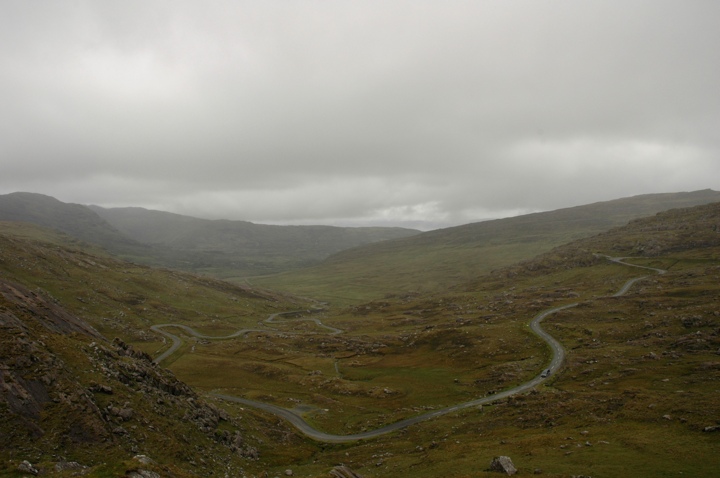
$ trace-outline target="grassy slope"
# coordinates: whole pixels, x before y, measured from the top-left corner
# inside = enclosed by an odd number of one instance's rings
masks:
[[[160,253],[166,265],[208,273],[217,277],[229,278],[270,273],[309,265],[341,250],[379,241],[416,235],[418,231],[403,228],[369,227],[354,228],[323,226],[281,226],[257,224],[244,221],[218,220],[208,220],[140,208],[112,208],[108,209],[92,206],[93,210],[126,235],[138,241],[156,246],[156,254]]]
[[[42,471],[43,476],[124,476],[127,471],[143,468],[165,476],[188,477],[233,471],[239,473],[246,460],[215,438],[226,431],[232,436],[238,431],[248,439],[247,443],[257,442],[256,434],[234,418],[222,417],[187,386],[179,383],[169,371],[153,366],[148,360],[127,355],[127,350],[98,338],[76,333],[62,333],[44,326],[48,323],[61,324],[67,316],[59,306],[46,296],[39,296],[14,284],[9,285],[0,278],[0,358],[3,388],[0,398],[0,476],[28,476],[16,471],[19,463],[26,459]],[[75,468],[62,472],[55,469],[57,462],[76,462],[87,468],[80,473]],[[152,457],[153,463],[145,465],[131,458],[139,453]],[[33,302],[23,302],[18,294],[30,294]],[[208,417],[208,423],[203,423],[200,417]]]
[[[461,283],[500,267],[531,258],[556,246],[583,237],[588,237],[638,217],[647,216],[666,209],[704,204],[720,200],[720,192],[705,190],[687,193],[644,195],[548,212],[471,224],[429,232],[408,238],[384,242],[347,250],[337,254],[315,267],[267,277],[251,279],[255,284],[330,301],[337,304],[352,304],[391,294],[410,292],[430,292]]]
[[[85,242],[102,246],[112,250],[129,252],[142,249],[141,245],[123,235],[111,226],[99,216],[83,205],[63,203],[54,198],[39,194],[18,192],[0,196],[0,221],[21,221],[35,224],[63,232]]]
[[[569,353],[564,370],[549,384],[532,393],[412,428],[396,437],[352,448],[345,462],[374,476],[392,476],[402,472],[420,476],[495,476],[481,471],[496,455],[509,455],[524,475],[541,468],[546,476],[586,475],[595,477],[636,476],[714,476],[720,464],[717,433],[702,432],[703,428],[719,425],[720,331],[720,205],[673,212],[636,222],[603,235],[561,247],[544,256],[464,285],[452,302],[437,297],[434,301],[470,321],[501,316],[510,326],[521,315],[527,320],[540,308],[586,298],[591,300],[548,319],[546,327],[566,345]],[[649,277],[624,298],[604,298],[637,272],[594,258],[594,250],[616,255],[647,253],[650,257],[637,263],[669,269],[666,275]],[[468,311],[469,297],[478,298],[477,312]],[[478,352],[487,359],[492,350],[484,346]],[[442,313],[438,306],[425,314]],[[384,317],[380,306],[372,312]],[[517,335],[511,326],[506,333]],[[386,453],[379,461],[380,449]]]
[[[105,335],[137,343],[142,349],[152,353],[163,347],[164,339],[147,331],[150,325],[170,322],[187,324],[206,330],[215,329],[221,317],[226,327],[257,325],[257,321],[276,311],[297,307],[299,303],[281,295],[266,293],[208,278],[176,271],[157,269],[121,261],[77,243],[73,238],[28,224],[0,222],[0,272],[7,277],[30,288],[41,288],[62,303],[66,308],[89,322]]]
[[[221,318],[225,327],[253,324],[271,312],[300,306],[290,299],[184,273],[152,269],[116,260],[96,250],[90,250],[71,237],[25,223],[0,222],[0,286],[30,293],[32,302],[24,302],[17,292],[0,298],[0,322],[4,323],[0,346],[4,389],[0,395],[0,474],[14,476],[18,462],[26,459],[50,471],[56,461],[77,461],[92,468],[91,476],[121,476],[126,470],[140,467],[171,476],[204,476],[266,465],[234,454],[212,434],[240,430],[245,440],[241,449],[286,440],[265,417],[239,411],[234,415],[243,422],[223,419],[204,430],[203,416],[215,416],[211,408],[192,401],[193,393],[163,389],[159,384],[175,383],[173,374],[146,362],[140,365],[130,357],[121,357],[109,343],[86,335],[53,333],[42,326],[44,316],[70,313],[85,320],[110,339],[117,337],[135,344],[135,349],[155,354],[165,348],[162,338],[148,331],[149,324],[169,322],[186,323],[212,334]],[[6,394],[25,387],[39,397],[42,412],[39,416],[29,415],[44,433],[6,407]],[[122,419],[105,410],[112,406],[133,409],[132,417]],[[157,463],[143,466],[131,458],[138,453],[150,455]],[[34,402],[27,397],[11,406],[32,409]],[[90,389],[99,384],[110,387],[113,392],[94,392]],[[52,476],[72,476],[73,470]],[[135,379],[139,376],[146,377],[146,383]],[[44,398],[44,387],[48,390],[49,398]]]
[[[548,352],[524,327],[534,314],[552,305],[582,300],[585,304],[547,320],[548,328],[569,346],[566,368],[549,384],[532,393],[477,410],[467,410],[367,443],[330,446],[317,445],[297,437],[280,422],[275,426],[285,445],[267,444],[260,466],[277,475],[290,467],[300,476],[324,476],[332,465],[342,462],[368,476],[481,476],[493,455],[509,454],[524,474],[541,467],[545,476],[617,476],[629,472],[637,476],[710,476],[718,468],[717,435],[700,431],[720,417],[718,350],[720,275],[720,212],[717,205],[685,211],[674,211],[557,249],[538,258],[432,295],[407,294],[324,314],[323,321],[347,331],[335,337],[254,336],[249,340],[200,343],[180,353],[170,368],[201,390],[223,389],[287,406],[305,406],[309,420],[330,431],[349,432],[377,426],[431,407],[449,404],[521,382],[540,370]],[[87,289],[99,280],[120,288],[125,277],[143,288],[146,302],[157,283],[154,270],[110,280],[100,270],[86,276],[87,256],[63,253],[56,264],[69,272],[61,283],[45,278],[68,303],[75,297],[93,300],[74,304],[79,313],[102,299]],[[593,252],[621,255],[648,253],[647,265],[668,268],[670,273],[643,281],[627,298],[604,298],[638,272],[594,257]],[[29,254],[9,261],[6,251],[20,250],[11,241],[1,244],[4,269],[32,283],[47,266],[40,265],[52,251],[34,249],[38,244],[20,244]],[[222,294],[203,292],[203,309],[191,302],[178,310],[203,310],[187,317],[188,323],[200,322],[209,330],[225,331],[243,321],[214,312],[223,306]],[[142,346],[144,338],[132,331],[147,312],[140,303],[123,305],[135,311],[126,337]],[[293,330],[318,331],[308,322],[288,322],[277,327]],[[149,307],[156,322],[167,320],[160,307]],[[179,300],[169,293],[167,304]],[[175,284],[168,275],[157,278]],[[110,263],[89,258],[107,267]]]
[[[342,336],[297,339],[265,337],[258,341],[210,343],[172,364],[177,374],[205,389],[217,389],[306,410],[306,418],[324,430],[347,433],[373,428],[428,409],[465,400],[516,384],[540,372],[548,352],[524,327],[535,314],[551,306],[581,300],[583,305],[547,319],[547,327],[568,346],[568,362],[552,383],[526,395],[419,425],[394,435],[359,444],[324,446],[312,461],[299,459],[276,463],[275,472],[291,466],[310,476],[320,476],[331,463],[342,462],[369,476],[484,476],[481,471],[494,455],[509,454],[524,474],[543,468],[545,476],[617,476],[630,472],[635,476],[710,476],[719,465],[716,434],[702,432],[720,415],[718,348],[720,277],[720,204],[681,211],[673,211],[558,248],[536,259],[486,275],[445,292],[428,295],[408,294],[325,314],[323,320],[347,331]],[[624,298],[609,298],[626,280],[645,272],[609,262],[592,254],[632,255],[642,251],[650,256],[643,264],[670,269],[667,275],[649,277]],[[221,382],[201,372],[222,365],[233,372]],[[287,323],[288,329],[305,327],[298,323]]]

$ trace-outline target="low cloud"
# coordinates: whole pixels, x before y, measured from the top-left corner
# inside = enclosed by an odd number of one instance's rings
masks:
[[[0,19],[0,113],[1,193],[23,190],[52,195],[64,201],[109,206],[141,206],[200,216],[276,223],[409,224],[432,227],[648,193],[719,188],[720,73],[718,3],[691,0],[687,2],[640,1],[540,2],[534,1],[431,3],[405,1],[341,3],[218,2],[208,5],[191,2],[8,2]]]

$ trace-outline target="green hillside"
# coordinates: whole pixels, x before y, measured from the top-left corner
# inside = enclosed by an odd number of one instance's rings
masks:
[[[122,208],[106,209],[98,207],[64,203],[48,196],[32,193],[12,193],[0,196],[0,221],[22,221],[61,231],[85,243],[98,245],[113,254],[140,264],[186,270],[222,278],[241,279],[250,276],[275,273],[313,265],[339,251],[365,244],[415,235],[419,232],[411,229],[379,227],[283,226],[261,225],[243,221],[207,220],[139,208]]]
[[[82,241],[102,246],[111,251],[122,251],[127,252],[142,249],[142,245],[119,232],[94,212],[82,205],[64,203],[52,197],[41,194],[18,192],[0,196],[0,221],[15,221],[35,224],[62,232]]]
[[[334,253],[356,246],[415,235],[420,231],[410,229],[383,227],[281,226],[257,224],[245,221],[209,220],[140,208],[103,208],[91,206],[93,210],[125,235],[139,242],[151,245],[164,254],[164,261],[169,266],[194,270],[225,278],[242,277],[297,268],[314,264]],[[172,251],[172,258],[167,256]]]
[[[476,223],[423,233],[412,237],[359,247],[335,254],[316,267],[268,277],[252,279],[253,283],[266,287],[287,290],[291,292],[337,303],[355,303],[391,294],[420,293],[444,289],[501,267],[536,256],[568,241],[593,235],[626,223],[631,219],[651,215],[664,210],[709,203],[720,200],[720,192],[704,190],[689,193],[651,194],[540,213]]]
[[[324,476],[341,463],[367,477],[498,476],[486,470],[493,456],[509,455],[523,476],[542,470],[542,476],[712,476],[720,465],[717,452],[720,406],[717,390],[720,313],[720,203],[684,209],[672,210],[557,247],[546,253],[432,293],[395,295],[350,307],[319,310],[290,297],[184,273],[139,266],[94,253],[69,237],[26,224],[0,223],[0,322],[4,331],[0,352],[4,387],[0,396],[0,471],[15,477],[24,459],[51,475],[72,476],[74,462],[92,476],[121,476],[140,469],[163,476],[255,476]],[[250,398],[295,411],[320,430],[341,434],[355,433],[503,390],[536,377],[550,358],[547,346],[526,328],[531,318],[548,308],[575,302],[579,305],[548,317],[543,326],[566,347],[566,361],[550,380],[528,392],[482,406],[459,410],[381,437],[344,444],[330,444],[309,440],[281,419],[256,410],[218,400],[209,391]],[[267,329],[223,340],[198,339],[176,328],[183,345],[160,367],[149,362],[170,345],[149,326],[164,323],[187,325],[210,337],[223,337],[244,326]],[[634,256],[630,263],[668,270],[662,275],[609,261],[605,256]],[[628,279],[643,276],[625,296],[612,297]],[[258,323],[271,312],[297,311],[272,323]]]
[[[143,469],[143,476],[170,476],[185,477],[243,473],[243,469],[257,460],[263,443],[274,441],[263,417],[229,415],[179,380],[170,371],[153,365],[150,356],[168,348],[165,339],[148,328],[153,324],[174,321],[192,325],[208,332],[221,331],[230,324],[255,324],[259,316],[304,305],[285,297],[175,271],[159,270],[122,261],[67,235],[27,223],[0,222],[0,431],[0,475],[25,476],[32,472],[19,473],[24,460],[45,476],[120,476]]]

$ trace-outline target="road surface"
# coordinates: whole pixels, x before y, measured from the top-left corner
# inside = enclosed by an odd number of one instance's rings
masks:
[[[225,394],[212,393],[211,396],[263,410],[286,420],[307,436],[318,441],[330,443],[342,443],[374,438],[428,420],[457,411],[486,404],[530,390],[547,380],[558,371],[565,358],[565,350],[561,343],[544,330],[540,324],[547,317],[562,310],[577,306],[580,302],[576,302],[551,308],[540,313],[531,320],[529,326],[537,335],[549,345],[552,353],[552,360],[541,371],[550,370],[550,374],[541,373],[527,382],[497,393],[405,419],[374,430],[348,435],[338,435],[322,432],[312,427],[295,411],[270,404]],[[256,331],[267,332],[273,329],[241,329],[227,336],[215,337],[199,334],[189,327],[175,324],[161,324],[150,328],[172,339],[174,345],[154,361],[159,363],[176,350],[183,343],[180,338],[161,329],[168,327],[179,327],[197,338],[212,339],[228,339]],[[602,256],[613,262],[628,266],[651,270],[659,274],[665,274],[665,270],[636,265],[624,262],[625,257]],[[643,276],[628,280],[612,297],[622,296],[637,282],[649,276]],[[294,319],[298,320],[311,320],[321,327],[328,329],[333,334],[340,334],[342,330],[324,325],[317,319]],[[269,316],[264,322],[273,322],[280,313]]]
[[[291,332],[285,332],[280,330],[267,328],[244,328],[225,336],[212,336],[201,334],[197,332],[189,326],[178,324],[169,323],[150,326],[151,330],[159,333],[171,339],[173,343],[170,348],[153,360],[154,363],[159,364],[176,351],[183,343],[182,339],[178,336],[162,329],[169,328],[178,328],[183,330],[190,335],[198,338],[210,340],[221,340],[239,337],[251,332],[272,333],[280,333],[288,335],[294,334]],[[313,318],[297,318],[290,321],[312,321],[317,325],[330,331],[331,335],[341,334],[342,330],[323,324],[319,319]],[[274,323],[277,316],[293,314],[300,311],[289,311],[287,312],[273,313],[262,322],[266,323]]]

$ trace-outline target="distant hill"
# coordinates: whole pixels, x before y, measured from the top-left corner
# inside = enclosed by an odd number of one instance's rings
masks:
[[[241,277],[245,275],[274,273],[280,271],[314,264],[334,253],[361,245],[416,235],[419,231],[402,228],[376,227],[288,226],[266,225],[234,220],[209,220],[141,208],[103,208],[91,205],[91,209],[124,234],[140,242],[166,250],[177,251],[182,261],[171,265],[185,269],[189,262],[193,270],[204,270],[222,277]]]
[[[390,293],[437,290],[461,283],[497,268],[528,259],[567,242],[600,233],[636,218],[652,215],[665,210],[705,204],[720,201],[720,192],[707,189],[702,191],[643,195],[546,212],[475,223],[427,232],[411,237],[349,249],[332,256],[317,267],[257,280],[257,284],[268,287],[285,289],[295,293],[342,302],[352,302],[368,300]]]
[[[720,246],[720,202],[716,202],[692,207],[672,209],[650,216],[634,219],[622,226],[612,228],[599,234],[569,242],[532,258],[495,271],[490,275],[480,278],[479,282],[473,281],[461,285],[459,289],[476,290],[487,286],[487,282],[503,278],[513,282],[522,277],[538,276],[578,267],[586,267],[608,262],[606,255],[617,257],[645,258],[651,260],[664,256],[663,262],[654,264],[655,266],[672,267],[675,259],[670,258],[676,254],[682,255],[684,260],[694,262],[698,265],[707,262],[711,264],[717,262],[717,250]],[[708,262],[707,256],[715,259]]]
[[[314,264],[341,250],[380,241],[411,236],[420,232],[412,229],[379,227],[277,226],[256,224],[244,221],[208,220],[139,208],[105,208],[64,203],[48,196],[32,193],[14,193],[0,196],[0,221],[18,221],[31,223],[64,232],[80,240],[99,245],[110,252],[138,263],[201,272],[224,278],[240,278],[256,275],[276,273]]]
[[[246,255],[254,254],[261,256],[265,254],[296,255],[319,260],[342,250],[374,242],[407,237],[419,234],[417,230],[393,227],[286,226],[255,224],[247,221],[229,220],[207,220],[160,211],[141,208],[105,208],[90,206],[94,211],[127,236],[144,243],[169,246],[177,249],[234,253],[240,250],[246,251]]]
[[[262,417],[230,416],[162,367],[155,365],[148,354],[164,348],[164,341],[148,330],[149,324],[183,320],[193,324],[212,323],[217,317],[266,316],[271,312],[299,306],[283,297],[179,271],[159,270],[88,252],[84,245],[66,241],[68,237],[28,223],[0,222],[0,413],[0,474],[4,476],[160,476],[189,477],[221,475],[241,476],[249,461],[258,457],[257,445],[268,436],[249,431],[269,428]],[[136,347],[126,344],[134,339]]]
[[[476,476],[495,454],[511,455],[524,473],[542,469],[545,476],[568,476],[591,469],[594,476],[662,476],[714,476],[720,464],[717,452],[719,359],[720,202],[664,211],[552,249],[548,253],[434,294],[403,295],[350,308],[315,310],[312,315],[344,329],[340,335],[317,333],[308,322],[282,321],[250,337],[215,341],[185,339],[172,364],[159,366],[150,361],[170,345],[149,327],[154,324],[184,323],[219,338],[272,313],[311,308],[310,303],[197,275],[146,267],[90,253],[85,246],[39,226],[15,222],[0,222],[0,473],[4,476],[339,476],[334,467],[344,460],[365,476]],[[368,429],[514,387],[539,375],[550,352],[526,327],[535,314],[574,302],[578,305],[547,316],[543,325],[566,348],[566,361],[531,392],[500,399],[485,407],[462,408],[393,434],[340,446],[310,441],[278,417],[220,400],[206,393],[219,391],[257,399],[311,418],[321,429],[345,434]],[[613,263],[596,253],[634,256],[626,262],[669,271],[662,275]],[[610,296],[629,279],[646,275],[622,297]],[[443,255],[431,258],[441,268]],[[418,281],[405,272],[404,281]]]
[[[63,232],[80,240],[100,245],[113,252],[128,252],[142,247],[139,243],[125,236],[94,212],[85,206],[78,204],[64,203],[52,197],[35,193],[17,192],[5,195],[0,195],[0,221],[10,221],[30,223]]]

